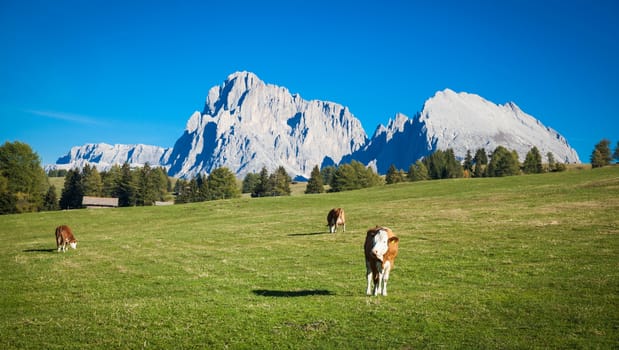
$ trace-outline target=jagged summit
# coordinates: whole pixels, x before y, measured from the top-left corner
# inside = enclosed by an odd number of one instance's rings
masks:
[[[228,110],[242,104],[244,97],[248,91],[266,86],[266,84],[257,77],[254,73],[244,71],[242,72],[236,72],[228,76],[228,77],[221,85],[213,87],[209,90],[203,112],[203,114],[216,115],[221,108]]]
[[[548,152],[552,152],[556,160],[568,163],[579,163],[580,161],[574,149],[570,147],[564,137],[552,129],[543,125],[540,121],[525,113],[512,101],[501,106],[484,99],[478,95],[446,89],[438,92],[424,103],[422,111],[412,119],[400,114],[385,127],[380,125],[371,141],[360,150],[349,156],[344,160],[357,159],[376,167],[379,172],[385,173],[391,164],[404,169],[417,160],[437,150],[453,149],[457,158],[463,159],[469,149],[473,153],[480,148],[485,148],[486,152],[491,152],[500,145],[517,151],[522,162],[527,152],[535,145],[544,157]]]
[[[357,160],[374,167],[383,174],[392,163],[403,170],[419,159],[439,149],[453,148],[456,156],[463,159],[468,149],[472,152],[481,147],[490,153],[499,145],[518,151],[521,162],[531,147],[536,146],[544,157],[550,151],[558,161],[578,164],[578,156],[561,135],[524,112],[513,102],[499,105],[484,99],[479,95],[447,89],[437,92],[424,103],[422,110],[412,118],[398,112],[386,125],[379,125],[371,139],[367,138],[361,123],[346,107],[336,103],[317,100],[305,100],[283,87],[265,83],[256,74],[244,71],[231,74],[220,85],[209,88],[202,112],[196,110],[189,118],[184,131],[172,148],[167,149],[155,146],[90,144],[74,148],[57,162],[63,167],[82,166],[87,163],[102,168],[127,161],[136,165],[147,162],[168,167],[170,176],[191,177],[199,173],[210,173],[213,169],[225,166],[241,177],[250,172],[259,172],[264,166],[271,172],[281,165],[294,177],[308,177],[313,167]]]
[[[476,145],[485,145],[486,149],[491,151],[499,145],[503,145],[518,152],[522,161],[528,151],[535,145],[544,156],[548,152],[552,152],[556,159],[569,163],[580,162],[577,154],[568,144],[566,139],[554,130],[543,125],[539,120],[524,112],[513,102],[500,105],[490,102],[475,94],[463,93],[455,93],[450,90],[443,93],[439,93],[425,103],[423,110],[420,115],[420,120],[426,124],[427,133],[436,139],[438,149],[454,148],[456,155],[464,155],[467,149],[474,150]]]
[[[264,83],[254,73],[238,72],[229,76],[225,82],[209,90],[203,113],[194,112],[183,135],[176,144],[171,155],[170,171],[171,175],[191,176],[199,172],[208,172],[220,166],[227,166],[241,176],[249,172],[259,172],[262,167],[273,169],[283,165],[291,174],[308,177],[313,166],[321,164],[326,157],[338,163],[342,157],[359,149],[366,142],[367,137],[360,123],[345,106],[329,102],[303,100],[298,94],[292,95],[286,88]],[[325,142],[325,140],[346,140],[343,142]]]

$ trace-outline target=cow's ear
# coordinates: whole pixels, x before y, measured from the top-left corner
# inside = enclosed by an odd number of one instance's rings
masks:
[[[391,243],[397,243],[399,242],[399,238],[396,236],[392,236],[394,237],[389,238],[388,242]]]

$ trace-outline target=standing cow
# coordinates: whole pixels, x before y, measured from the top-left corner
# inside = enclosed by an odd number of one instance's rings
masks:
[[[338,226],[342,226],[343,228],[343,232],[345,232],[345,214],[343,209],[341,208],[334,208],[329,211],[327,218],[327,224],[329,228],[330,233],[334,233],[337,232],[337,228]]]
[[[387,284],[389,277],[389,273],[394,266],[394,262],[398,252],[398,247],[399,239],[388,227],[377,227],[368,229],[364,246],[367,274],[367,286],[366,295],[372,295],[372,283],[374,287],[373,295],[381,294],[387,296]]]
[[[71,248],[76,249],[77,245],[77,241],[74,236],[70,227],[66,225],[62,225],[57,227],[55,233],[58,252],[62,251],[66,253],[67,245],[68,243]]]

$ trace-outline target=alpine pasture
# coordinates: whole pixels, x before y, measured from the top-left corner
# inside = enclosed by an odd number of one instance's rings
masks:
[[[4,349],[136,349],[140,348],[325,349],[382,349],[457,348],[484,349],[561,348],[616,348],[619,343],[619,166],[598,169],[500,178],[460,179],[398,184],[348,192],[271,198],[245,198],[173,206],[81,210],[0,216],[0,237],[4,243],[0,256],[0,347]],[[366,297],[363,246],[366,230],[375,225],[389,226],[400,239],[400,251],[389,282],[389,296]],[[77,250],[57,253],[53,229],[62,224],[70,225],[79,243]],[[346,209],[347,231],[328,234],[326,214],[333,206]]]

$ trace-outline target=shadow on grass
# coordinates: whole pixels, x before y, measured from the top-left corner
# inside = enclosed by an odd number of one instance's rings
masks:
[[[258,289],[251,291],[255,294],[259,296],[274,297],[294,297],[317,296],[321,296],[334,295],[334,293],[328,290],[322,290],[318,289],[312,290],[299,290],[295,291],[277,290]]]
[[[287,235],[289,236],[310,236],[314,235],[329,234],[329,232],[327,231],[323,232],[319,232],[305,233],[293,233]]]
[[[40,248],[38,249],[26,249],[22,251],[25,252],[30,253],[43,252],[47,253],[51,252],[55,252],[57,249],[52,248],[48,249],[44,249]]]

